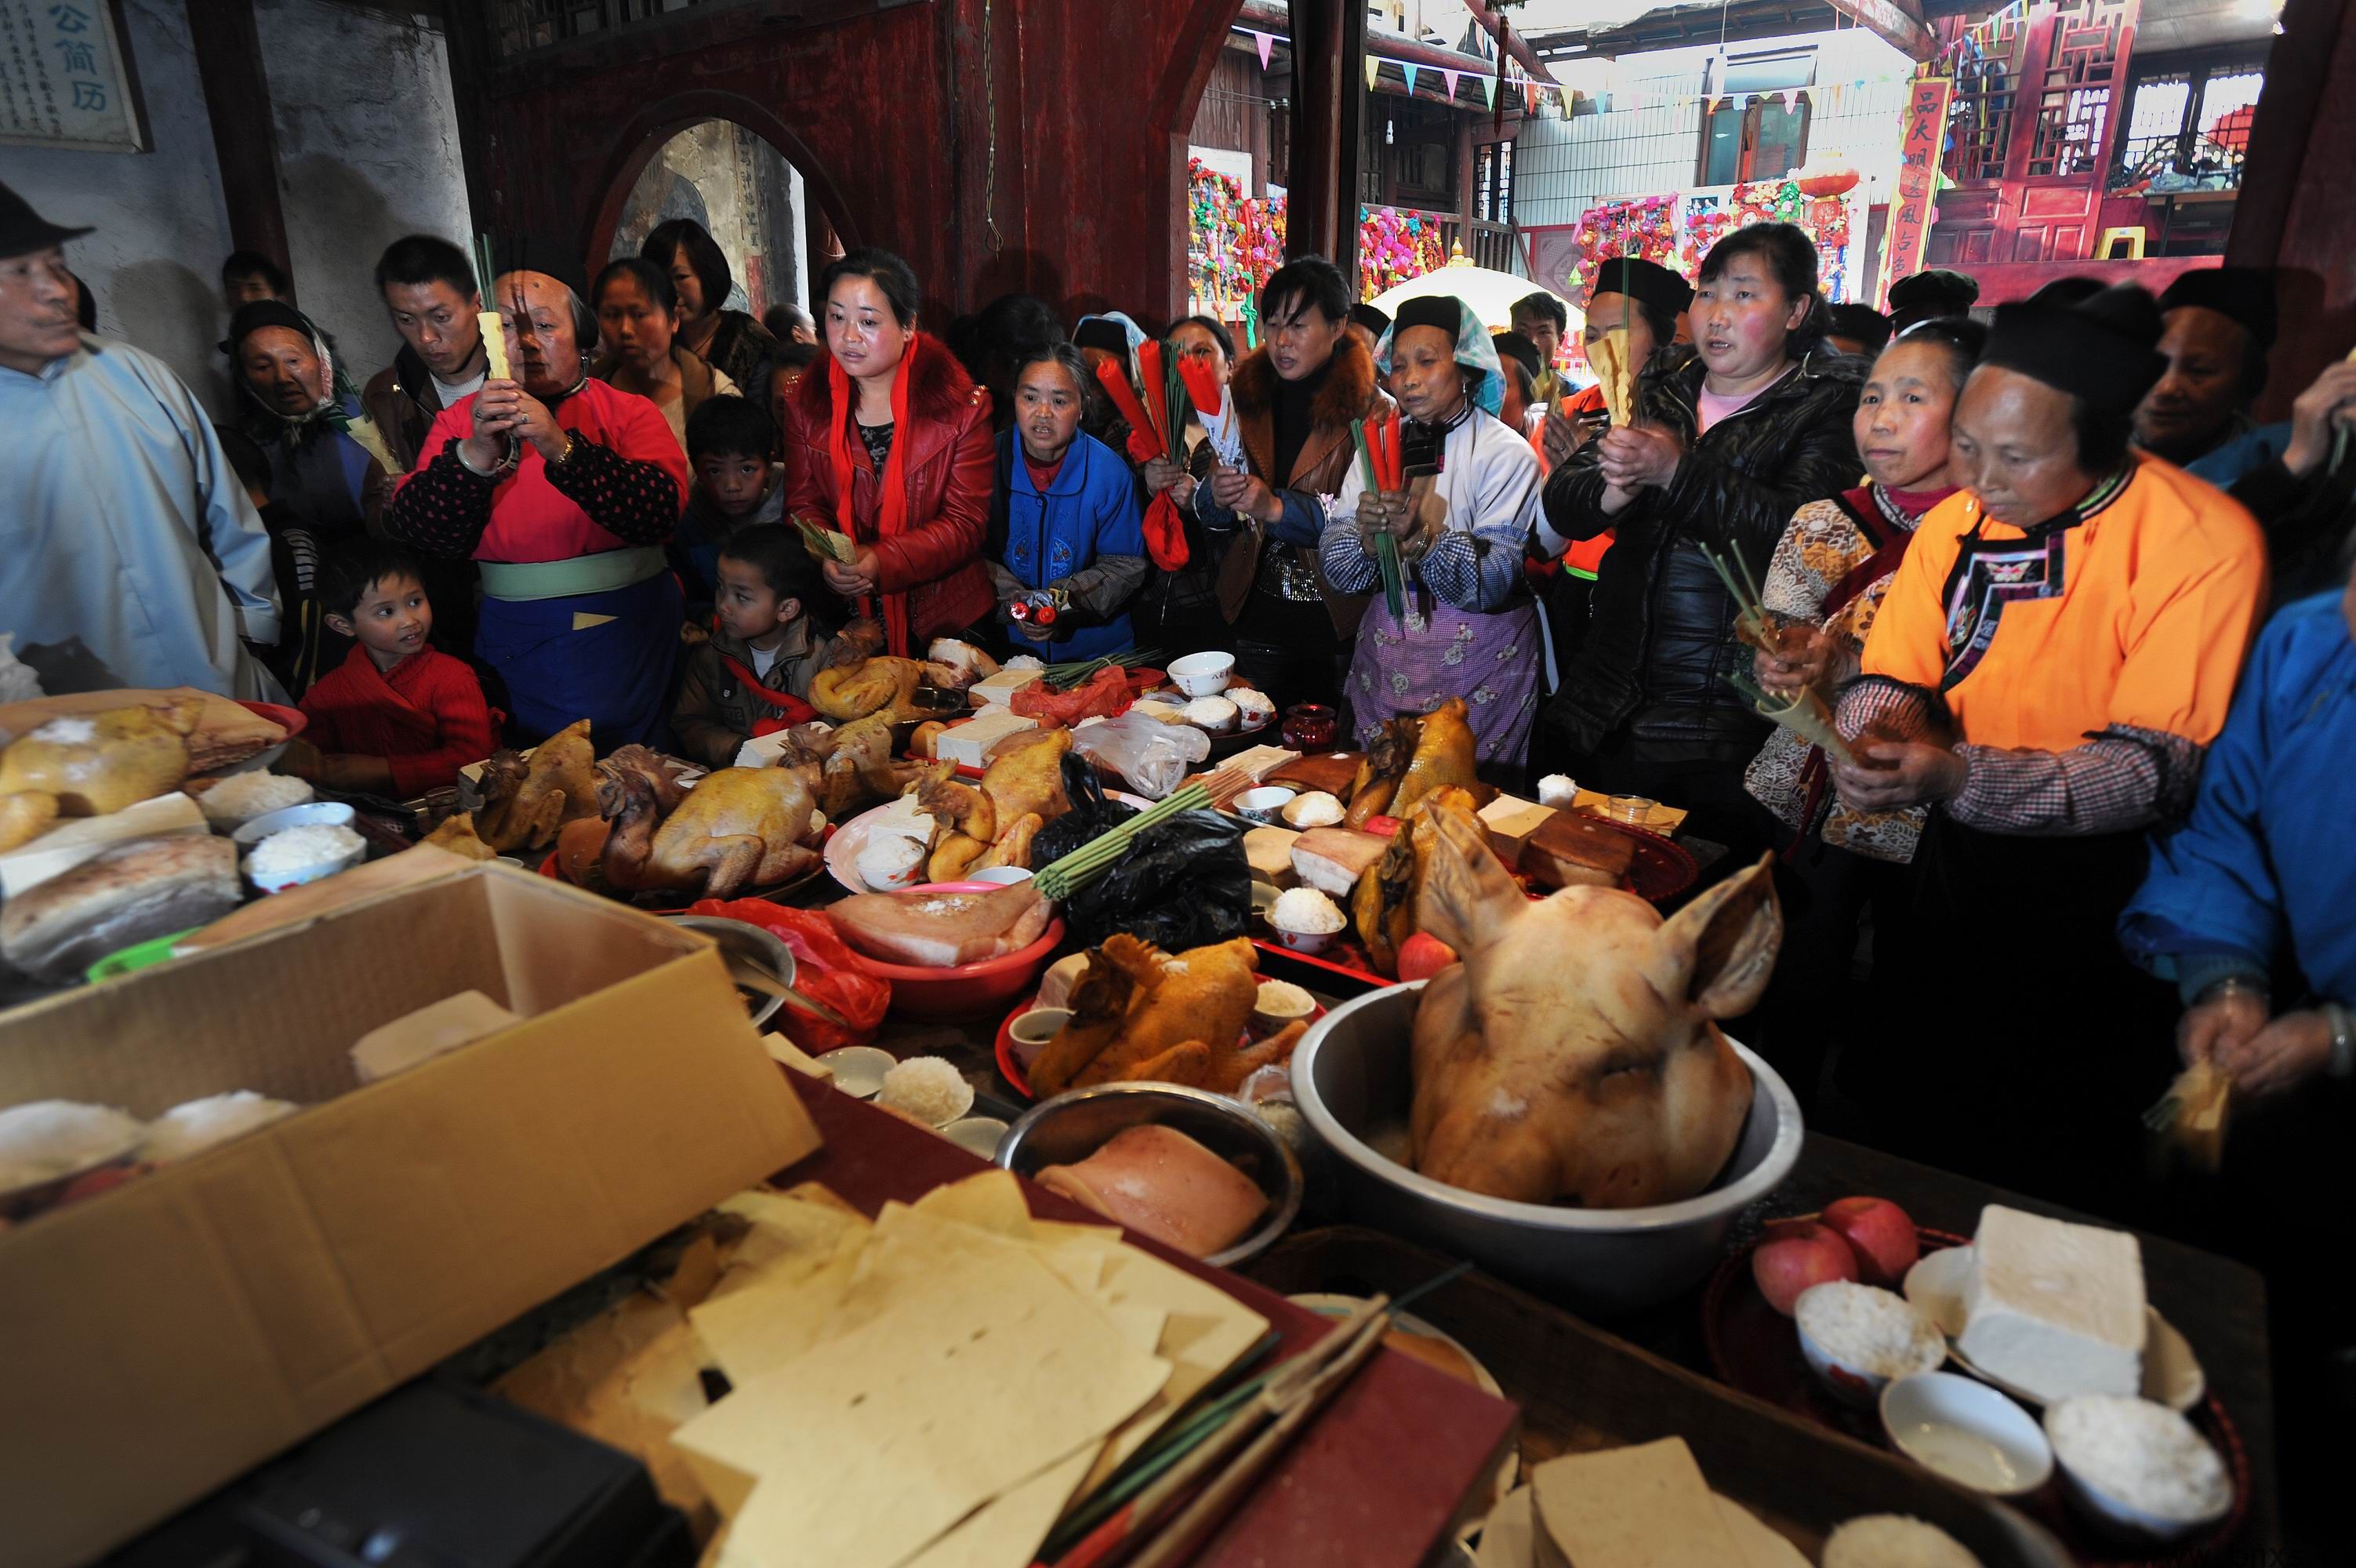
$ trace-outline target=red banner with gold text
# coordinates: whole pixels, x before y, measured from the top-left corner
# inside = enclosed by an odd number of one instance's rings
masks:
[[[1922,268],[1933,210],[1953,85],[1951,78],[1925,78],[1912,81],[1903,117],[1904,131],[1897,185],[1898,199],[1890,209],[1885,260],[1879,280],[1877,307],[1886,311],[1890,284]]]

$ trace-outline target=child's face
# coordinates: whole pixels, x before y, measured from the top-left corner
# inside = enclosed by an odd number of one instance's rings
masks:
[[[382,577],[369,585],[348,618],[332,614],[327,619],[333,629],[357,639],[380,670],[423,650],[433,627],[433,613],[425,592],[416,578],[404,573]]]
[[[732,453],[707,453],[698,456],[695,464],[698,478],[715,508],[730,517],[744,517],[756,509],[763,499],[770,478],[770,466],[765,459],[749,455]]]
[[[723,554],[718,560],[714,609],[720,628],[732,637],[753,644],[779,634],[801,613],[799,600],[778,596],[756,566]]]

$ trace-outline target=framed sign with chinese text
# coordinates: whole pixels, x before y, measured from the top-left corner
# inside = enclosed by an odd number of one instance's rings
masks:
[[[148,146],[130,58],[124,48],[117,0],[0,0],[0,143],[52,146],[88,151],[140,152]]]

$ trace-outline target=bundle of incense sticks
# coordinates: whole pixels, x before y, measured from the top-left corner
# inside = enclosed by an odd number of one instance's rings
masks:
[[[1353,423],[1352,429],[1361,467],[1363,483],[1366,493],[1396,493],[1405,489],[1398,443],[1399,412],[1394,404],[1379,418],[1370,416]],[[1374,544],[1387,607],[1396,625],[1405,626],[1404,580],[1397,540],[1387,529],[1374,534]]]
[[[497,275],[493,242],[487,233],[478,232],[475,239],[474,263],[477,279],[479,297],[485,308],[478,312],[478,326],[486,354],[487,376],[491,379],[511,379],[503,321],[498,310],[495,286]]]
[[[1215,372],[1205,360],[1178,355],[1176,360],[1191,403],[1222,466],[1241,470],[1245,458],[1239,424],[1228,390],[1218,383]]]
[[[1168,423],[1172,408],[1160,343],[1154,340],[1138,351],[1148,401],[1141,401],[1118,360],[1108,359],[1097,366],[1097,377],[1131,428],[1128,456],[1140,464],[1165,457],[1183,461],[1183,405],[1176,426],[1177,439]],[[1183,520],[1167,490],[1155,495],[1143,515],[1142,530],[1151,562],[1162,571],[1175,571],[1186,565],[1189,558]]]

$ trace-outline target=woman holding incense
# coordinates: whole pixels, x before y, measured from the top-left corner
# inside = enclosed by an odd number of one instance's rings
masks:
[[[1922,322],[1877,356],[1862,391],[1852,427],[1868,474],[1864,485],[1801,506],[1787,526],[1762,576],[1758,602],[1783,635],[1775,647],[1756,651],[1751,678],[1770,703],[1799,703],[1820,720],[1837,689],[1854,677],[1876,613],[1924,514],[1956,492],[1947,477],[1950,425],[1957,398],[1986,341],[1986,328],[1966,319]],[[1825,749],[1788,726],[1772,730],[1744,776],[1748,791],[1775,816],[1784,834],[1776,884],[1785,914],[1785,938],[1773,977],[1747,1035],[1812,1107],[1826,1055],[1849,1010],[1826,1004],[1848,989],[1863,913],[1869,903],[1882,925],[1904,909],[1923,807],[1863,813],[1838,800]]]
[[[1135,646],[1128,608],[1149,568],[1135,484],[1125,460],[1081,429],[1087,374],[1078,349],[1064,343],[1031,349],[1016,365],[1013,427],[999,437],[988,564],[1004,640],[1017,651],[1035,653],[1051,663],[1084,661]]]
[[[1131,611],[1140,646],[1187,651],[1201,650],[1234,651],[1234,631],[1218,603],[1219,564],[1232,538],[1232,515],[1212,507],[1195,507],[1217,459],[1217,447],[1204,422],[1207,415],[1197,406],[1185,427],[1183,453],[1142,464],[1139,473],[1148,496],[1170,494],[1183,525],[1187,559],[1183,567],[1152,573]],[[1236,364],[1235,342],[1226,327],[1210,316],[1193,316],[1174,324],[1163,347],[1185,374],[1226,393]]]
[[[388,534],[419,552],[477,561],[484,592],[474,650],[506,683],[513,726],[523,739],[537,740],[587,717],[598,748],[663,741],[684,603],[662,548],[680,519],[689,486],[686,456],[654,403],[585,375],[598,327],[584,297],[584,271],[571,253],[545,241],[509,242],[493,281],[511,371],[435,416],[416,468],[400,481],[385,517]]]
[[[2129,446],[2135,407],[2165,369],[2158,306],[2143,289],[2121,285],[2067,304],[2053,298],[2002,306],[1952,421],[1954,471],[1969,487],[1924,518],[1885,595],[1837,719],[1852,757],[1831,767],[1842,800],[1863,813],[1928,806],[1911,910],[1876,933],[1876,981],[1906,1029],[1844,1059],[1843,1094],[1917,1142],[1915,1156],[2115,1218],[2136,1198],[2138,1115],[2172,1073],[2173,995],[2122,957],[2114,932],[2147,865],[2146,831],[2182,818],[2221,727],[2266,594],[2265,542],[2248,514],[2219,490]],[[1978,973],[1955,985],[1959,956]]]
[[[960,634],[993,618],[997,603],[980,557],[989,528],[994,459],[989,399],[939,339],[917,329],[919,286],[905,261],[887,252],[864,246],[833,262],[823,275],[826,357],[793,388],[785,409],[786,510],[789,518],[851,541],[851,559],[821,563],[827,586],[863,616],[880,614],[890,654],[920,657],[931,638]]]
[[[713,396],[742,394],[737,384],[679,340],[680,306],[670,281],[652,262],[627,256],[609,263],[596,277],[591,296],[605,350],[592,369],[593,376],[657,403],[684,451],[687,424],[698,407]]]
[[[1798,506],[1853,486],[1860,470],[1851,425],[1863,365],[1819,349],[1825,323],[1814,243],[1790,223],[1745,227],[1719,241],[1705,260],[1690,315],[1694,346],[1662,348],[1636,381],[1634,419],[1588,443],[1549,476],[1538,542],[1552,554],[1612,529],[1617,540],[1599,567],[1586,635],[1539,719],[1538,766],[1608,793],[1633,793],[1687,808],[1691,831],[1733,850],[1732,865],[1755,856],[1772,836],[1770,821],[1744,790],[1742,776],[1769,726],[1726,677],[1749,673],[1752,650],[1736,636],[1736,605],[1711,558],[1762,568]]]
[[[1432,453],[1438,468],[1379,489],[1368,483],[1370,469],[1382,478],[1375,454],[1349,472],[1319,544],[1323,574],[1343,593],[1373,593],[1383,586],[1382,540],[1393,542],[1402,584],[1400,617],[1378,593],[1362,620],[1345,688],[1361,745],[1369,744],[1387,719],[1429,713],[1451,697],[1463,697],[1479,761],[1518,775],[1537,709],[1545,637],[1522,568],[1524,545],[1537,517],[1541,478],[1537,456],[1524,436],[1496,418],[1505,383],[1495,349],[1480,319],[1453,296],[1430,296],[1403,302],[1376,355],[1406,421],[1398,433],[1398,454]]]

